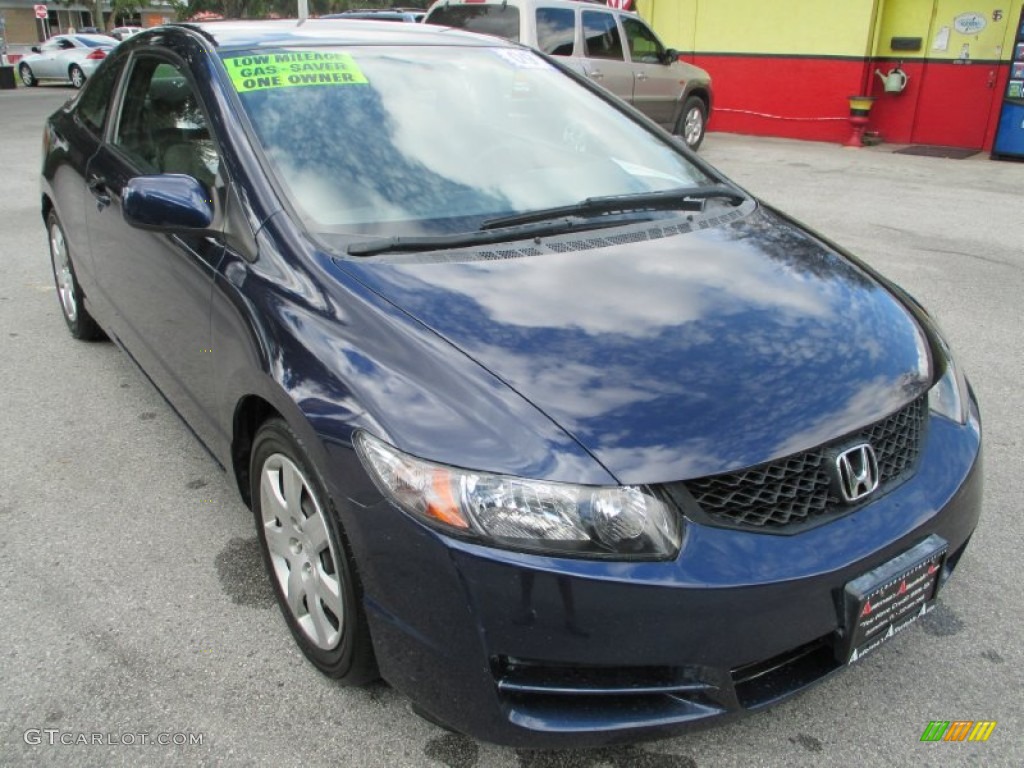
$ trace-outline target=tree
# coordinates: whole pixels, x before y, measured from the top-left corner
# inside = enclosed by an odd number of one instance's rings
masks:
[[[146,3],[141,0],[110,0],[111,10],[109,28],[118,25],[118,19],[134,19],[139,13]]]

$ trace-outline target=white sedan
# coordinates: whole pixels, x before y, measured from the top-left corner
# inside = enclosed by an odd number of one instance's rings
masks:
[[[40,81],[49,80],[69,82],[77,88],[81,88],[105,57],[119,43],[116,39],[103,35],[83,34],[56,35],[41,45],[32,48],[33,53],[23,58],[18,67],[22,82],[27,86],[36,86]]]
[[[144,30],[143,28],[138,26],[122,26],[113,28],[110,32],[110,35],[120,41],[126,40],[130,37]]]

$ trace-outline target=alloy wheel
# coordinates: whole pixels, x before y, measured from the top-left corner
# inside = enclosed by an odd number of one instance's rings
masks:
[[[320,649],[331,650],[339,645],[343,629],[343,586],[338,566],[338,560],[324,511],[309,483],[295,463],[283,454],[274,453],[265,460],[261,469],[260,488],[260,507],[266,543],[272,565],[273,573],[289,610],[308,640]]]
[[[65,238],[59,225],[54,221],[50,228],[50,245],[51,259],[61,305],[68,322],[73,324],[77,320],[78,310],[78,303],[75,288],[75,282],[69,259]]]
[[[83,71],[78,66],[72,66],[70,70],[70,79],[72,84],[76,89],[80,89],[84,85],[85,79]]]
[[[702,110],[698,107],[694,106],[686,114],[683,126],[683,136],[685,141],[688,146],[692,147],[699,143],[704,131],[704,122]]]

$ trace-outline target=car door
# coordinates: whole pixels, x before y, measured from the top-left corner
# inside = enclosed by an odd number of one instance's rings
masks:
[[[633,102],[638,109],[663,126],[670,126],[674,120],[682,89],[679,74],[670,62],[666,62],[666,50],[652,30],[641,19],[620,15],[621,22],[634,77]]]
[[[73,49],[75,44],[60,35],[49,40],[40,47],[39,58],[31,64],[37,78],[44,78],[48,79],[62,77],[66,77],[66,72],[61,71],[61,54],[64,50]]]
[[[122,58],[109,61],[89,80],[71,110],[61,113],[51,120],[47,140],[54,148],[54,155],[63,152],[58,163],[53,164],[50,181],[58,214],[63,225],[66,241],[74,259],[77,276],[85,296],[89,298],[91,314],[103,325],[108,314],[103,303],[103,295],[96,284],[86,219],[87,212],[96,202],[87,190],[85,181],[89,162],[100,148],[114,93],[124,62]]]
[[[633,95],[634,79],[631,66],[626,60],[622,37],[614,12],[600,10],[584,10],[581,15],[583,38],[583,66],[587,76],[605,88],[626,101],[632,101]]]
[[[56,61],[56,70],[54,77],[69,79],[69,69],[72,64],[78,62],[88,54],[91,49],[87,46],[71,37],[67,38],[66,43],[58,53]]]
[[[220,237],[195,234],[165,234],[135,229],[125,221],[122,210],[123,190],[130,179],[143,174],[180,173],[198,178],[219,206],[224,187],[219,157],[206,113],[184,63],[161,54],[141,51],[132,57],[122,81],[119,111],[107,141],[88,164],[87,185],[96,203],[88,208],[87,218],[92,256],[98,282],[115,314],[112,328],[119,341],[208,446],[215,435],[210,414],[214,350],[210,346],[210,306],[214,272],[225,251]]]

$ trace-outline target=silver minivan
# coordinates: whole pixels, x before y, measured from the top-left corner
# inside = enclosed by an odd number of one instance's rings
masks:
[[[567,64],[631,104],[670,131],[681,136],[690,148],[696,150],[702,142],[712,103],[711,78],[705,70],[678,60],[678,52],[664,46],[644,20],[634,13],[614,10],[603,4],[581,0],[436,0],[423,22],[499,36],[529,45],[553,56],[564,57]]]

